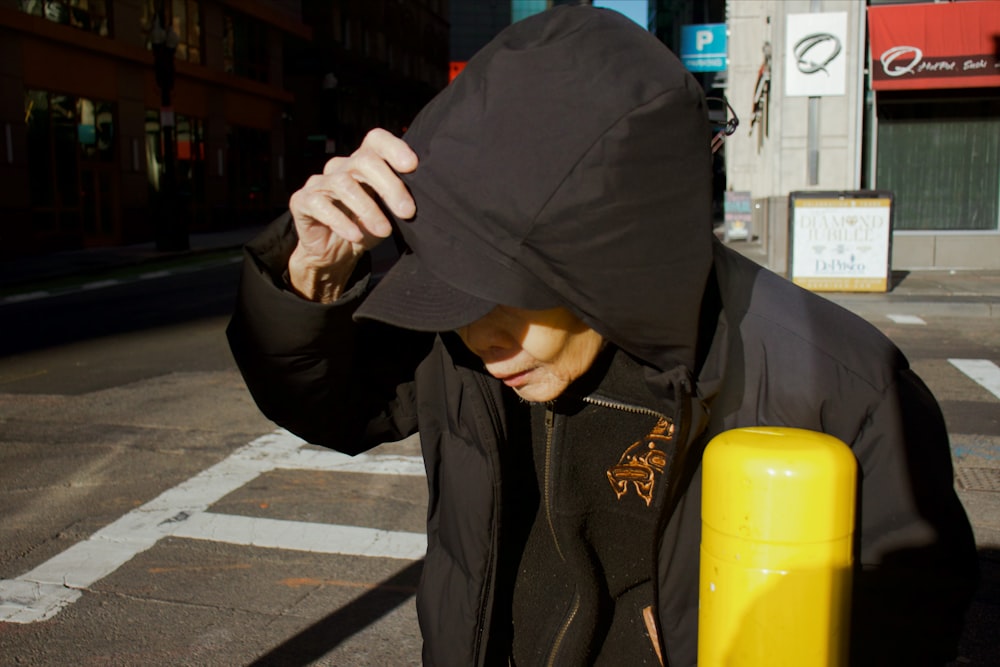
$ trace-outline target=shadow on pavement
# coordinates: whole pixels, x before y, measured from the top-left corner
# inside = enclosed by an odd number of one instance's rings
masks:
[[[415,594],[424,562],[421,558],[345,606],[340,608],[251,663],[248,667],[295,667],[308,665],[325,655],[351,637],[374,623],[404,603]]]
[[[1000,549],[982,547],[978,550],[980,571],[980,581],[970,609],[966,615],[965,626],[959,648],[959,659],[948,664],[948,667],[994,667],[1000,664],[1000,641],[998,641],[998,628],[1000,628]]]
[[[41,299],[4,304],[0,310],[5,325],[0,331],[0,357],[109,336],[174,325],[194,320],[231,314],[234,305],[240,270],[239,264],[230,262],[155,279],[127,281],[97,289],[82,289]]]
[[[308,665],[321,658],[354,635],[368,627],[404,603],[415,594],[423,565],[421,560],[413,563],[342,608],[337,610],[251,663],[248,667],[298,667]],[[1000,665],[1000,645],[997,641],[997,629],[1000,625],[1000,550],[989,548],[979,548],[981,580],[971,608],[968,613],[957,660],[949,663],[949,667],[990,666]]]

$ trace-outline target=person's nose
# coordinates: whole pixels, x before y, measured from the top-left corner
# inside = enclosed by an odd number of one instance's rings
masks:
[[[488,363],[495,360],[509,356],[517,348],[515,339],[501,327],[497,326],[488,315],[463,328],[462,337],[470,350],[484,361]]]

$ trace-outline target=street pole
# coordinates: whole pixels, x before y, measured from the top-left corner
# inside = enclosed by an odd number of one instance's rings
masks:
[[[151,37],[156,79],[161,95],[160,123],[163,145],[163,177],[160,181],[160,196],[153,213],[155,245],[158,251],[180,251],[189,249],[189,242],[185,219],[181,218],[177,203],[175,143],[174,138],[174,115],[171,99],[175,73],[174,59],[179,37],[172,27],[164,28],[165,22],[164,2],[160,0]]]

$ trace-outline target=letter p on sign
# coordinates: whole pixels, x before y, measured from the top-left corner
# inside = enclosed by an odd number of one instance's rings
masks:
[[[704,50],[706,46],[710,45],[714,38],[712,31],[706,30],[698,30],[696,33],[696,50],[700,52]]]

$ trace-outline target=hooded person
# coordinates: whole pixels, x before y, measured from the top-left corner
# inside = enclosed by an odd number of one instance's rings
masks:
[[[428,480],[428,549],[417,599],[426,665],[555,664],[696,664],[701,452],[710,438],[730,428],[764,425],[801,427],[832,434],[851,446],[861,466],[851,664],[942,664],[953,653],[974,580],[975,550],[968,521],[954,492],[947,436],[938,406],[897,349],[867,323],[750,262],[715,241],[711,228],[711,139],[704,96],[695,80],[657,38],[612,11],[564,5],[521,21],[503,31],[419,114],[404,137],[418,166],[389,170],[363,150],[311,180],[290,212],[249,245],[238,303],[227,335],[253,397],[267,417],[311,442],[354,454],[419,431]],[[365,226],[357,184],[380,197],[407,249],[379,283],[371,278],[367,249],[387,233],[353,232],[349,275],[323,304],[306,301],[291,274],[324,210],[331,230],[347,221]],[[581,360],[542,401],[527,389],[537,369],[513,366],[539,330],[565,347],[583,340]],[[400,215],[388,206],[401,179],[415,204],[415,216]]]

